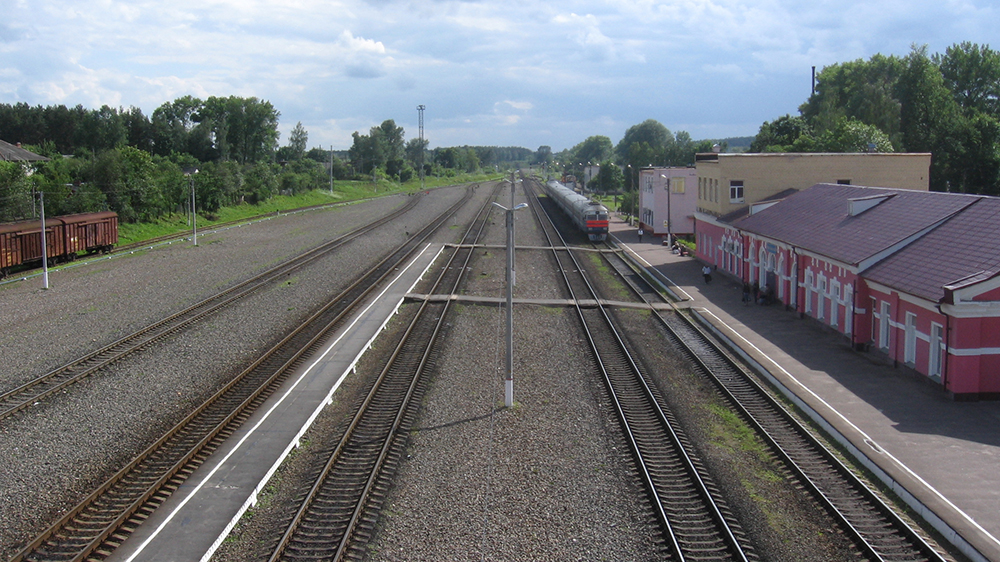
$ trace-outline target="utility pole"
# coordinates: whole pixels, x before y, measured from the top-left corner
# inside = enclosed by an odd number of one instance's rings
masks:
[[[513,313],[512,309],[514,278],[514,211],[528,207],[527,203],[521,203],[508,209],[499,203],[493,202],[494,205],[504,210],[506,217],[507,249],[506,290],[506,358],[505,395],[505,407],[509,408],[513,407]]]
[[[49,283],[47,257],[46,227],[45,220],[44,191],[39,191],[40,213],[41,229],[40,233],[41,237],[41,249],[43,269],[43,289],[49,289]]]
[[[420,170],[419,172],[421,184],[421,190],[425,189],[424,170],[424,115],[425,105],[421,104],[417,106],[419,118],[419,138],[420,160]]]
[[[330,193],[333,197],[334,189],[334,154],[333,147],[331,144],[330,155]]]

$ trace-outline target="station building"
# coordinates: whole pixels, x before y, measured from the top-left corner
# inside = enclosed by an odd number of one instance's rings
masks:
[[[747,212],[723,218],[727,228],[719,248],[699,248],[699,257],[746,282],[757,285],[775,302],[816,320],[841,333],[855,348],[877,353],[928,378],[957,399],[1000,399],[1000,244],[1000,198],[902,189],[831,184],[819,184],[749,207]]]
[[[639,178],[639,215],[640,225],[647,234],[666,238],[668,234],[675,236],[685,236],[694,234],[694,218],[697,205],[697,173],[695,167],[645,167],[640,169]]]

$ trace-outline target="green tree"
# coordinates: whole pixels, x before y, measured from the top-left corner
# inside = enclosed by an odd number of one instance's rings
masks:
[[[791,152],[793,143],[803,136],[812,136],[811,128],[804,117],[787,115],[770,122],[764,122],[761,126],[750,147],[750,152]]]
[[[673,136],[667,128],[654,119],[647,119],[641,123],[630,127],[619,142],[616,148],[619,161],[632,163],[636,161],[636,155],[632,154],[633,147],[644,145],[655,155],[662,155],[666,153],[674,141]],[[654,156],[650,156],[648,161],[642,165],[652,164]]]
[[[618,192],[624,187],[624,174],[621,168],[610,159],[607,159],[601,163],[599,172],[595,182],[591,181],[590,189],[605,192]]]
[[[815,134],[819,135],[837,126],[843,118],[849,118],[874,126],[888,134],[897,147],[901,141],[901,105],[896,92],[896,85],[905,67],[904,61],[898,57],[878,54],[867,61],[861,59],[851,62],[836,64],[823,68],[817,76],[816,91],[800,109],[800,113],[809,123]]]
[[[940,69],[944,80],[944,85],[950,90],[955,101],[967,112],[979,112],[995,117],[1000,117],[1000,53],[994,51],[988,46],[981,46],[967,41],[947,48],[944,55],[934,55],[933,60]]]
[[[826,131],[816,142],[815,149],[822,152],[894,152],[894,148],[888,136],[875,126],[863,123],[855,119],[843,118],[834,128]]]

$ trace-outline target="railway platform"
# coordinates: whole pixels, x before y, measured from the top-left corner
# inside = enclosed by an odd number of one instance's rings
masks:
[[[347,322],[345,327],[330,336],[322,351],[292,374],[283,388],[269,399],[202,465],[108,558],[108,562],[190,562],[209,559],[245,511],[252,505],[284,458],[296,447],[300,439],[371,344],[439,253],[443,245],[433,244],[427,246],[379,293]]]
[[[773,383],[891,489],[971,560],[1000,561],[1000,402],[955,402],[922,378],[903,371],[870,353],[854,351],[845,338],[812,319],[802,318],[780,306],[742,303],[742,282],[717,273],[708,285],[701,274],[702,263],[690,256],[680,257],[661,244],[659,238],[647,237],[639,243],[636,229],[618,217],[611,217],[610,235],[635,261],[659,278],[698,316],[699,320]]]

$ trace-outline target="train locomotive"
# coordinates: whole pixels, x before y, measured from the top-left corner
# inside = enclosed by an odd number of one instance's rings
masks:
[[[586,233],[591,241],[603,241],[607,238],[609,213],[607,207],[593,201],[589,198],[575,192],[558,181],[552,180],[545,184],[545,192],[573,222],[577,228]]]
[[[109,252],[118,241],[118,215],[113,212],[97,212],[62,216],[47,218],[45,222],[46,253],[49,264],[72,260],[81,253]],[[13,267],[40,264],[42,259],[41,221],[34,220],[4,224],[0,224],[0,278],[5,277]]]

